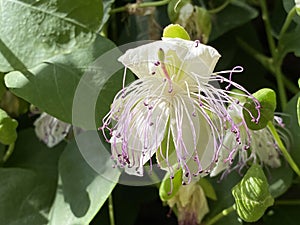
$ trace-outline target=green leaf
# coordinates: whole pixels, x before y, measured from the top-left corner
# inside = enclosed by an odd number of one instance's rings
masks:
[[[100,27],[98,31],[99,33],[102,30],[108,20],[109,20],[110,16],[111,7],[112,5],[115,1],[116,0],[102,0],[103,4],[103,16]]]
[[[216,14],[211,15],[212,17],[212,29],[209,41],[212,41],[216,39],[225,33],[231,30],[232,29],[242,25],[257,17],[258,13],[256,9],[241,1],[233,1],[232,3],[228,5],[225,9],[220,12]]]
[[[200,178],[200,181],[199,179],[198,183],[202,188],[206,196],[207,197],[213,200],[217,200],[217,196],[213,186],[212,185],[208,180],[209,179],[204,178]]]
[[[299,44],[300,34],[300,25],[296,25],[298,26],[293,30],[291,32],[285,33],[279,41],[278,45],[279,51],[280,52],[282,56],[280,57],[284,57],[287,53],[293,52],[297,57],[300,57],[300,48]]]
[[[251,100],[250,100],[243,105],[246,109],[243,109],[243,115],[247,124],[248,127],[253,130],[258,130],[262,129],[266,127],[268,122],[274,119],[274,112],[276,108],[276,93],[271,89],[267,88],[263,88],[253,94],[253,95],[260,103],[260,109],[258,109],[260,112],[260,117],[258,123],[252,122],[252,118],[247,110],[245,110],[248,109],[254,117],[255,118],[257,118],[258,114],[255,103]]]
[[[284,8],[287,13],[295,6],[296,6],[297,14],[299,10],[299,6],[297,6],[296,2],[298,0],[285,0],[283,1],[282,1]],[[293,18],[293,22],[294,21],[298,24],[300,24],[300,17],[298,16],[294,16]]]
[[[57,172],[58,159],[65,145],[64,142],[51,149],[47,148],[44,144],[37,139],[33,129],[27,129],[19,132],[18,137],[13,154],[11,156],[5,165],[6,168],[0,168],[0,192],[1,196],[0,203],[0,224],[11,225],[38,225],[47,223],[47,216],[54,197],[56,188],[58,171]]]
[[[273,205],[274,200],[269,191],[269,186],[267,180],[261,167],[257,164],[253,164],[247,172],[243,178],[240,183],[233,187],[232,192],[235,199],[236,205],[236,209],[239,215],[244,221],[249,222],[254,222],[261,218],[268,207]]]
[[[293,171],[290,166],[283,162],[281,167],[277,168],[273,168],[267,171],[268,175],[269,173],[268,180],[269,186],[269,190],[271,194],[275,199],[285,193],[292,184],[293,180],[293,175],[294,175]]]
[[[120,174],[119,170],[112,168],[113,163],[110,159],[110,154],[107,153],[106,150],[99,140],[95,139],[94,132],[84,132],[68,144],[59,161],[59,173],[60,177],[57,191],[54,203],[51,209],[49,225],[56,225],[64,221],[64,225],[84,225],[89,224],[106,200],[115,186]],[[91,161],[86,161],[86,157],[90,157],[89,160],[92,160],[100,169],[96,171],[89,164]],[[85,156],[84,158],[80,151],[85,151]]]
[[[30,68],[55,55],[63,53],[67,53],[76,48],[85,46],[95,39],[95,33],[99,28],[101,23],[103,11],[103,5],[101,0],[88,0],[84,1],[78,0],[35,1],[33,0],[0,0],[1,7],[0,10],[1,17],[0,22],[0,71],[7,72],[16,69],[24,69],[24,67]]]
[[[287,129],[289,130],[291,135],[290,140],[290,146],[289,150],[292,157],[298,166],[300,166],[300,127],[298,123],[297,114],[297,104],[298,100],[300,97],[300,92],[292,98],[288,103],[284,111],[284,113],[288,114],[284,121],[285,124]]]
[[[0,171],[1,188],[0,191],[1,196],[0,215],[1,216],[0,221],[1,224],[12,225],[16,225],[20,224],[25,225],[33,225],[44,224],[47,222],[47,218],[39,212],[39,199],[37,199],[38,195],[40,191],[37,183],[36,182],[36,174],[32,171],[27,169],[15,168],[1,168]]]
[[[17,133],[16,129],[18,125],[18,122],[14,119],[10,118],[4,110],[0,108],[0,143],[4,144],[5,145],[9,145],[15,142],[17,138]]]
[[[89,96],[96,92],[95,96],[98,96],[97,92],[105,83],[115,71],[111,73],[107,70],[114,70],[118,65],[121,69],[121,64],[116,62],[117,56],[122,55],[120,51],[116,50],[115,58],[110,58],[103,63],[90,68],[89,67],[96,59],[115,46],[112,42],[107,39],[97,36],[96,40],[92,43],[84,48],[76,50],[69,54],[58,55],[39,65],[29,71],[23,73],[16,71],[10,73],[5,76],[5,80],[6,84],[14,94],[21,97],[55,117],[65,122],[72,123],[72,109],[75,92],[80,79],[85,72],[90,72],[85,90],[81,90],[86,93],[86,99],[82,101],[81,106],[88,103],[87,99],[91,100]],[[77,124],[78,126],[82,125],[83,128],[85,124]]]
[[[163,37],[170,38],[180,38],[186,40],[190,40],[189,34],[187,32],[183,27],[177,24],[171,24],[164,28],[163,33]]]

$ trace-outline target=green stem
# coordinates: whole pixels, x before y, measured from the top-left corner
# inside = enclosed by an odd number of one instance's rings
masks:
[[[9,145],[8,149],[5,154],[3,158],[3,162],[6,162],[9,158],[13,152],[14,151],[15,143],[13,143]]]
[[[235,211],[235,205],[234,205],[230,207],[221,211],[221,212],[205,223],[207,225],[211,225],[215,223],[232,212]]]
[[[244,41],[243,40],[238,38],[237,41],[240,47],[253,57],[260,63],[274,76],[276,76],[275,73],[272,62],[272,58],[267,57],[259,52],[255,49],[253,48]],[[298,87],[292,82],[282,75],[282,80],[284,84],[292,93],[297,94],[299,91]]]
[[[149,7],[153,7],[162,6],[167,4],[171,1],[169,0],[164,0],[160,1],[151,2],[135,3],[130,3],[124,6],[113,9],[109,12],[112,13],[110,14],[117,13],[125,11],[128,11],[130,9],[144,8]]]
[[[284,110],[286,106],[287,102],[287,97],[283,81],[283,78],[284,76],[281,71],[281,62],[274,62],[274,71],[276,79],[278,91],[279,93],[279,97],[281,105],[281,109]]]
[[[231,0],[226,0],[222,3],[224,4],[222,4],[216,8],[208,10],[209,13],[214,14],[215,14],[221,11],[225,8],[226,8],[227,5],[230,4]]]
[[[267,7],[266,0],[260,0],[262,12],[262,17],[265,27],[265,29],[267,37],[270,50],[272,57],[274,58],[275,54],[276,56],[276,51],[275,42],[272,36],[271,30],[272,32],[272,30],[269,18],[268,11]]]
[[[275,140],[283,155],[291,167],[296,173],[300,178],[300,171],[297,165],[285,147],[280,138],[278,133],[277,132],[275,127],[272,122],[273,121],[269,121],[267,125]]]
[[[278,92],[279,92],[280,101],[282,108],[283,109],[284,109],[287,102],[287,98],[283,82],[283,76],[281,71],[282,57],[278,54],[278,50],[276,47],[275,42],[272,36],[272,30],[269,18],[266,0],[261,0],[262,18],[264,22],[266,32],[269,46],[272,58],[273,58],[273,66],[276,79],[277,83]]]
[[[108,201],[109,213],[110,225],[115,225],[114,215],[113,202],[112,194],[110,194],[109,197]]]
[[[277,200],[275,201],[275,205],[300,205],[300,200],[298,199],[294,200]]]
[[[294,6],[289,12],[283,25],[280,32],[279,37],[279,41],[285,33],[292,21],[292,20],[296,13],[296,7]]]

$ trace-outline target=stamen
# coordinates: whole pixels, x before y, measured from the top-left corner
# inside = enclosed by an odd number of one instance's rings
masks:
[[[159,48],[158,57],[161,63],[161,67],[163,72],[167,79],[169,84],[169,91],[167,92],[171,93],[173,91],[172,82],[169,74],[166,68],[165,64],[164,60],[165,62],[165,54],[162,48]]]
[[[243,72],[243,67],[239,66],[237,66],[233,68],[230,72],[229,77],[229,81],[230,81],[229,83],[225,88],[227,91],[231,85],[232,77],[233,73],[238,73]]]

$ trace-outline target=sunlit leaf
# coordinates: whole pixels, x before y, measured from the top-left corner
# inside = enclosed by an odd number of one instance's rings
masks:
[[[112,168],[112,162],[109,157],[99,153],[99,155],[95,156],[90,155],[97,165],[101,166],[101,171],[96,172],[89,164],[83,156],[80,151],[89,151],[88,155],[99,151],[99,146],[104,152],[106,151],[103,145],[98,145],[101,143],[96,141],[90,131],[79,135],[77,139],[68,144],[59,161],[59,174],[60,178],[58,184],[55,200],[50,212],[49,225],[56,225],[64,221],[64,225],[84,225],[89,224],[106,200],[109,195],[115,186],[120,174],[119,170]],[[77,143],[80,142],[84,149],[80,149]]]
[[[75,48],[81,48],[93,41],[96,37],[95,33],[99,28],[102,20],[103,12],[103,7],[102,0],[88,0],[84,1],[78,0],[34,1],[36,0],[0,0],[0,11],[1,16],[0,23],[0,71],[5,72],[15,69],[21,70],[25,67],[30,68],[55,55],[64,53],[68,53]]]
[[[15,94],[21,97],[55,117],[65,122],[72,123],[72,108],[75,92],[80,79],[83,74],[88,71],[92,71],[94,73],[90,77],[90,81],[95,87],[86,86],[86,93],[95,93],[97,87],[102,87],[112,74],[105,72],[110,69],[114,70],[114,64],[117,64],[117,57],[114,59],[107,59],[106,65],[98,65],[98,67],[88,68],[96,59],[115,46],[112,42],[107,39],[97,36],[97,39],[92,43],[84,48],[78,49],[69,54],[61,55],[56,56],[30,70],[30,71],[22,73],[18,71],[11,72],[5,76],[5,81],[7,86]],[[122,54],[118,51],[120,56]]]

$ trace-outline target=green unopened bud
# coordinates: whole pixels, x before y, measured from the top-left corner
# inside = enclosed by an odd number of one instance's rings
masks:
[[[269,191],[269,186],[267,180],[261,167],[257,164],[253,164],[247,172],[243,178],[237,185],[233,187],[232,192],[235,200],[237,213],[244,221],[248,222],[252,222],[256,221],[262,217],[266,209],[274,204],[274,200]]]
[[[193,13],[192,13],[190,18],[186,21],[185,26],[184,26],[188,33],[190,33],[192,39],[199,39],[201,42],[206,44],[208,42],[212,27],[211,18],[210,14],[209,13],[206,9],[196,6],[194,6],[194,8]]]
[[[0,142],[5,145],[9,145],[15,142],[17,138],[17,134],[16,129],[18,125],[18,122],[14,119],[10,118],[4,110],[0,109]]]
[[[159,193],[160,197],[162,201],[166,201],[174,197],[177,192],[182,184],[182,170],[180,169],[175,173],[173,177],[168,173],[165,176],[160,186]]]
[[[163,35],[163,37],[170,38],[180,38],[186,40],[190,40],[189,34],[187,32],[183,27],[177,24],[171,24],[164,28]]]
[[[256,108],[256,104],[251,100],[247,100],[249,101],[244,104],[245,109],[243,111],[243,115],[245,119],[247,125],[250,129],[254,130],[258,130],[262,129],[266,127],[269,121],[273,120],[274,116],[274,112],[276,108],[276,96],[275,92],[271,89],[267,88],[264,88],[254,93],[253,95],[260,103],[260,107],[259,109]],[[253,122],[252,118],[249,113],[246,109],[248,109],[255,118],[257,118],[258,114],[258,110],[259,110],[260,114],[260,117],[258,122],[257,123]]]
[[[180,13],[180,9],[185,5],[190,3],[190,1],[188,0],[171,0],[168,5],[168,14],[170,21],[174,23],[178,18]]]
[[[167,201],[168,205],[172,208],[176,207],[177,211],[178,221],[179,224],[200,224],[203,218],[209,211],[209,209],[205,195],[205,194],[201,186],[197,183],[191,183],[187,185],[181,185],[179,190],[175,196]]]

